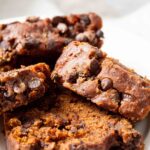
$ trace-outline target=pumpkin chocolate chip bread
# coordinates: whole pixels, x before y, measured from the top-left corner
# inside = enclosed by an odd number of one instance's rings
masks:
[[[141,135],[137,131],[133,129],[131,124],[127,120],[115,115],[113,116],[104,111],[100,110],[97,106],[89,102],[85,101],[79,97],[68,92],[59,92],[56,98],[51,96],[43,97],[41,100],[24,107],[18,109],[13,112],[9,112],[4,115],[5,125],[5,130],[8,150],[72,150],[113,150],[111,149],[130,150],[143,150],[143,141]]]
[[[1,72],[0,75],[0,114],[1,114],[7,111],[12,110],[17,107],[24,105],[26,105],[30,102],[39,98],[40,97],[44,96],[50,85],[50,71],[49,66],[44,63],[38,63],[40,64],[33,65],[26,67],[22,67],[22,68],[6,72]]]
[[[102,43],[103,33],[101,30],[102,26],[102,22],[101,18],[94,13],[89,13],[85,14],[78,14],[66,16],[57,16],[51,19],[47,18],[48,19],[41,19],[37,17],[30,17],[23,23],[19,22],[15,22],[8,24],[1,24],[0,27],[0,66],[4,65],[8,65],[10,64],[14,67],[21,65],[25,65],[32,64],[29,60],[25,61],[21,60],[26,56],[30,61],[37,59],[37,62],[42,59],[45,61],[54,59],[53,61],[61,54],[62,48],[72,40],[87,41],[93,45],[101,47]]]
[[[129,69],[121,64],[116,60],[112,58],[106,57],[106,54],[97,48],[87,43],[81,42],[72,42],[66,47],[65,47],[63,52],[57,62],[54,70],[52,74],[54,81],[75,92],[78,94],[83,96],[95,103],[99,106],[106,109],[120,114],[129,119],[133,121],[137,121],[142,119],[146,117],[150,110],[150,81],[147,79],[140,76],[133,71]]]

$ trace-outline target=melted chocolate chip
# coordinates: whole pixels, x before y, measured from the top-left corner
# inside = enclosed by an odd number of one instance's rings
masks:
[[[40,43],[37,39],[34,39],[30,37],[26,38],[23,44],[24,46],[24,48],[29,49],[38,48],[38,47]]]
[[[31,23],[33,23],[39,21],[39,17],[33,16],[29,17],[25,20]]]
[[[47,49],[51,49],[49,50],[54,49],[58,47],[60,46],[58,45],[62,45],[60,44],[62,43],[56,42],[57,41],[53,39],[49,39],[47,46]]]
[[[10,40],[9,38],[9,42],[12,47],[14,46],[16,38],[15,40],[15,38],[11,38]]]
[[[41,82],[39,78],[34,78],[28,82],[28,85],[30,89],[34,89],[39,87],[41,84]]]
[[[14,95],[14,92],[12,88],[7,88],[7,90],[5,90],[4,95],[4,96],[8,98]]]
[[[68,29],[66,24],[62,23],[59,23],[57,26],[57,28],[61,33],[65,33],[67,30]]]
[[[4,24],[0,24],[0,30],[4,30],[5,29],[7,25]]]
[[[11,93],[7,91],[3,91],[4,95],[4,97],[8,98],[12,96],[12,94]]]
[[[100,28],[96,33],[96,36],[100,38],[104,38],[104,34]]]
[[[29,128],[33,123],[34,122],[28,121],[27,122],[23,124],[24,129],[25,128]]]
[[[104,58],[102,57],[104,56],[102,51],[100,49],[97,53],[96,51],[96,59]]]
[[[93,59],[90,64],[90,74],[93,75],[97,75],[100,71],[100,66],[98,60],[94,59]]]
[[[85,31],[84,26],[83,28],[82,24],[77,22],[74,27],[74,31],[77,33]]]
[[[80,21],[84,26],[85,24],[85,26],[90,24],[90,20],[88,16],[86,15],[82,15],[80,19]]]
[[[52,19],[52,24],[55,26],[57,26],[58,23],[64,23],[65,22],[65,18],[60,16],[57,16]]]
[[[101,80],[101,86],[102,90],[106,91],[107,90],[111,88],[112,88],[113,84],[112,80],[108,78],[105,78]]]
[[[78,41],[88,41],[88,40],[87,36],[83,33],[80,33],[76,35],[75,39]]]
[[[21,118],[19,118],[24,127],[27,126],[31,126],[34,122],[33,118],[31,121],[31,118],[29,116],[25,116]]]
[[[73,74],[69,74],[71,75],[69,76],[67,81],[71,83],[76,83],[77,77],[78,79],[78,73],[71,73]]]

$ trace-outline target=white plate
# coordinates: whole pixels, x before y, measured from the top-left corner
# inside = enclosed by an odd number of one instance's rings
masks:
[[[104,45],[102,49],[108,53],[108,55],[116,58],[120,60],[125,65],[135,69],[138,73],[144,76],[146,76],[150,78],[150,47],[149,43],[148,43],[141,38],[125,31],[121,29],[119,29],[119,24],[118,26],[114,26],[111,22],[107,21],[104,23],[104,27],[103,30],[105,34],[105,38]],[[144,137],[145,143],[145,150],[150,150],[150,146],[149,142],[150,138],[150,124],[149,122],[150,118],[150,114],[146,119],[136,124],[136,129],[139,130]],[[0,132],[0,150],[5,150],[5,140],[4,136],[2,132]],[[0,20],[0,23],[5,23],[13,21],[23,21],[25,17],[21,17],[19,18],[15,18],[4,20]],[[0,130],[2,131],[3,126],[2,125],[2,121],[0,121]]]

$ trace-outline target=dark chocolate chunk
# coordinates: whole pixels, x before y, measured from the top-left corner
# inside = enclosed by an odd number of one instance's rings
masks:
[[[80,20],[82,24],[87,25],[91,24],[90,23],[90,20],[88,16],[86,15],[82,15]]]
[[[105,78],[101,80],[101,86],[102,90],[107,90],[111,88],[112,88],[113,84],[111,79],[107,78]]]
[[[97,37],[102,38],[104,38],[104,34],[102,30],[100,28],[96,33]]]

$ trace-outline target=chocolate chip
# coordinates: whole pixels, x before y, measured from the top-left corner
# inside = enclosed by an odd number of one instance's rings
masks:
[[[21,82],[17,82],[19,83],[15,83],[13,87],[13,89],[15,93],[19,94],[23,93],[26,89],[26,87],[25,83]]]
[[[74,31],[74,27],[72,26],[68,26],[69,32],[69,34],[71,38],[75,38],[76,34],[78,34]]]
[[[90,65],[90,70],[89,70],[91,75],[97,75],[100,71],[100,66],[98,60],[94,59],[92,59]]]
[[[38,88],[41,84],[41,82],[39,78],[34,78],[32,79],[28,82],[29,89],[30,88],[31,89]]]
[[[74,31],[77,33],[81,32],[80,33],[84,31],[85,31],[85,30],[82,24],[78,22],[74,25]]]
[[[78,73],[74,73],[70,74],[67,81],[71,83],[76,83],[76,81],[78,77]]]
[[[28,39],[27,37],[23,43],[24,48],[29,49],[38,48],[38,47],[40,43],[37,39],[34,39],[30,37],[28,37]]]
[[[88,16],[86,15],[82,15],[80,18],[80,22],[84,25],[89,25],[90,24],[90,20]]]
[[[103,57],[103,52],[100,50],[96,51],[98,50],[94,51],[91,51],[89,55],[89,59],[97,58],[96,59],[98,60]]]
[[[107,90],[111,88],[112,88],[113,84],[112,80],[108,78],[105,78],[101,80],[101,86],[102,90]]]
[[[49,39],[47,46],[47,49],[53,49],[57,47],[56,42],[54,39]]]
[[[97,53],[96,51],[96,58],[98,59],[103,58],[104,55],[102,51],[100,49]]]
[[[104,34],[100,28],[96,33],[96,36],[100,38],[104,38]]]
[[[53,74],[52,78],[55,83],[58,82],[60,82],[61,77],[56,73],[54,74]]]
[[[78,41],[86,41],[84,42],[88,41],[88,39],[84,33],[80,33],[76,35],[75,39]]]
[[[12,87],[10,86],[5,85],[5,87],[6,87],[4,92],[4,96],[8,98],[14,96],[14,92]]]
[[[58,30],[62,33],[65,33],[67,30],[67,25],[63,23],[59,23],[57,26]]]
[[[33,16],[29,17],[25,20],[31,23],[39,21],[39,17]]]
[[[19,118],[22,124],[33,124],[34,123],[34,119],[31,119],[31,117],[26,115],[23,117]]]
[[[58,23],[64,23],[65,22],[65,18],[63,17],[57,16],[52,19],[52,24],[55,26],[57,26]]]

